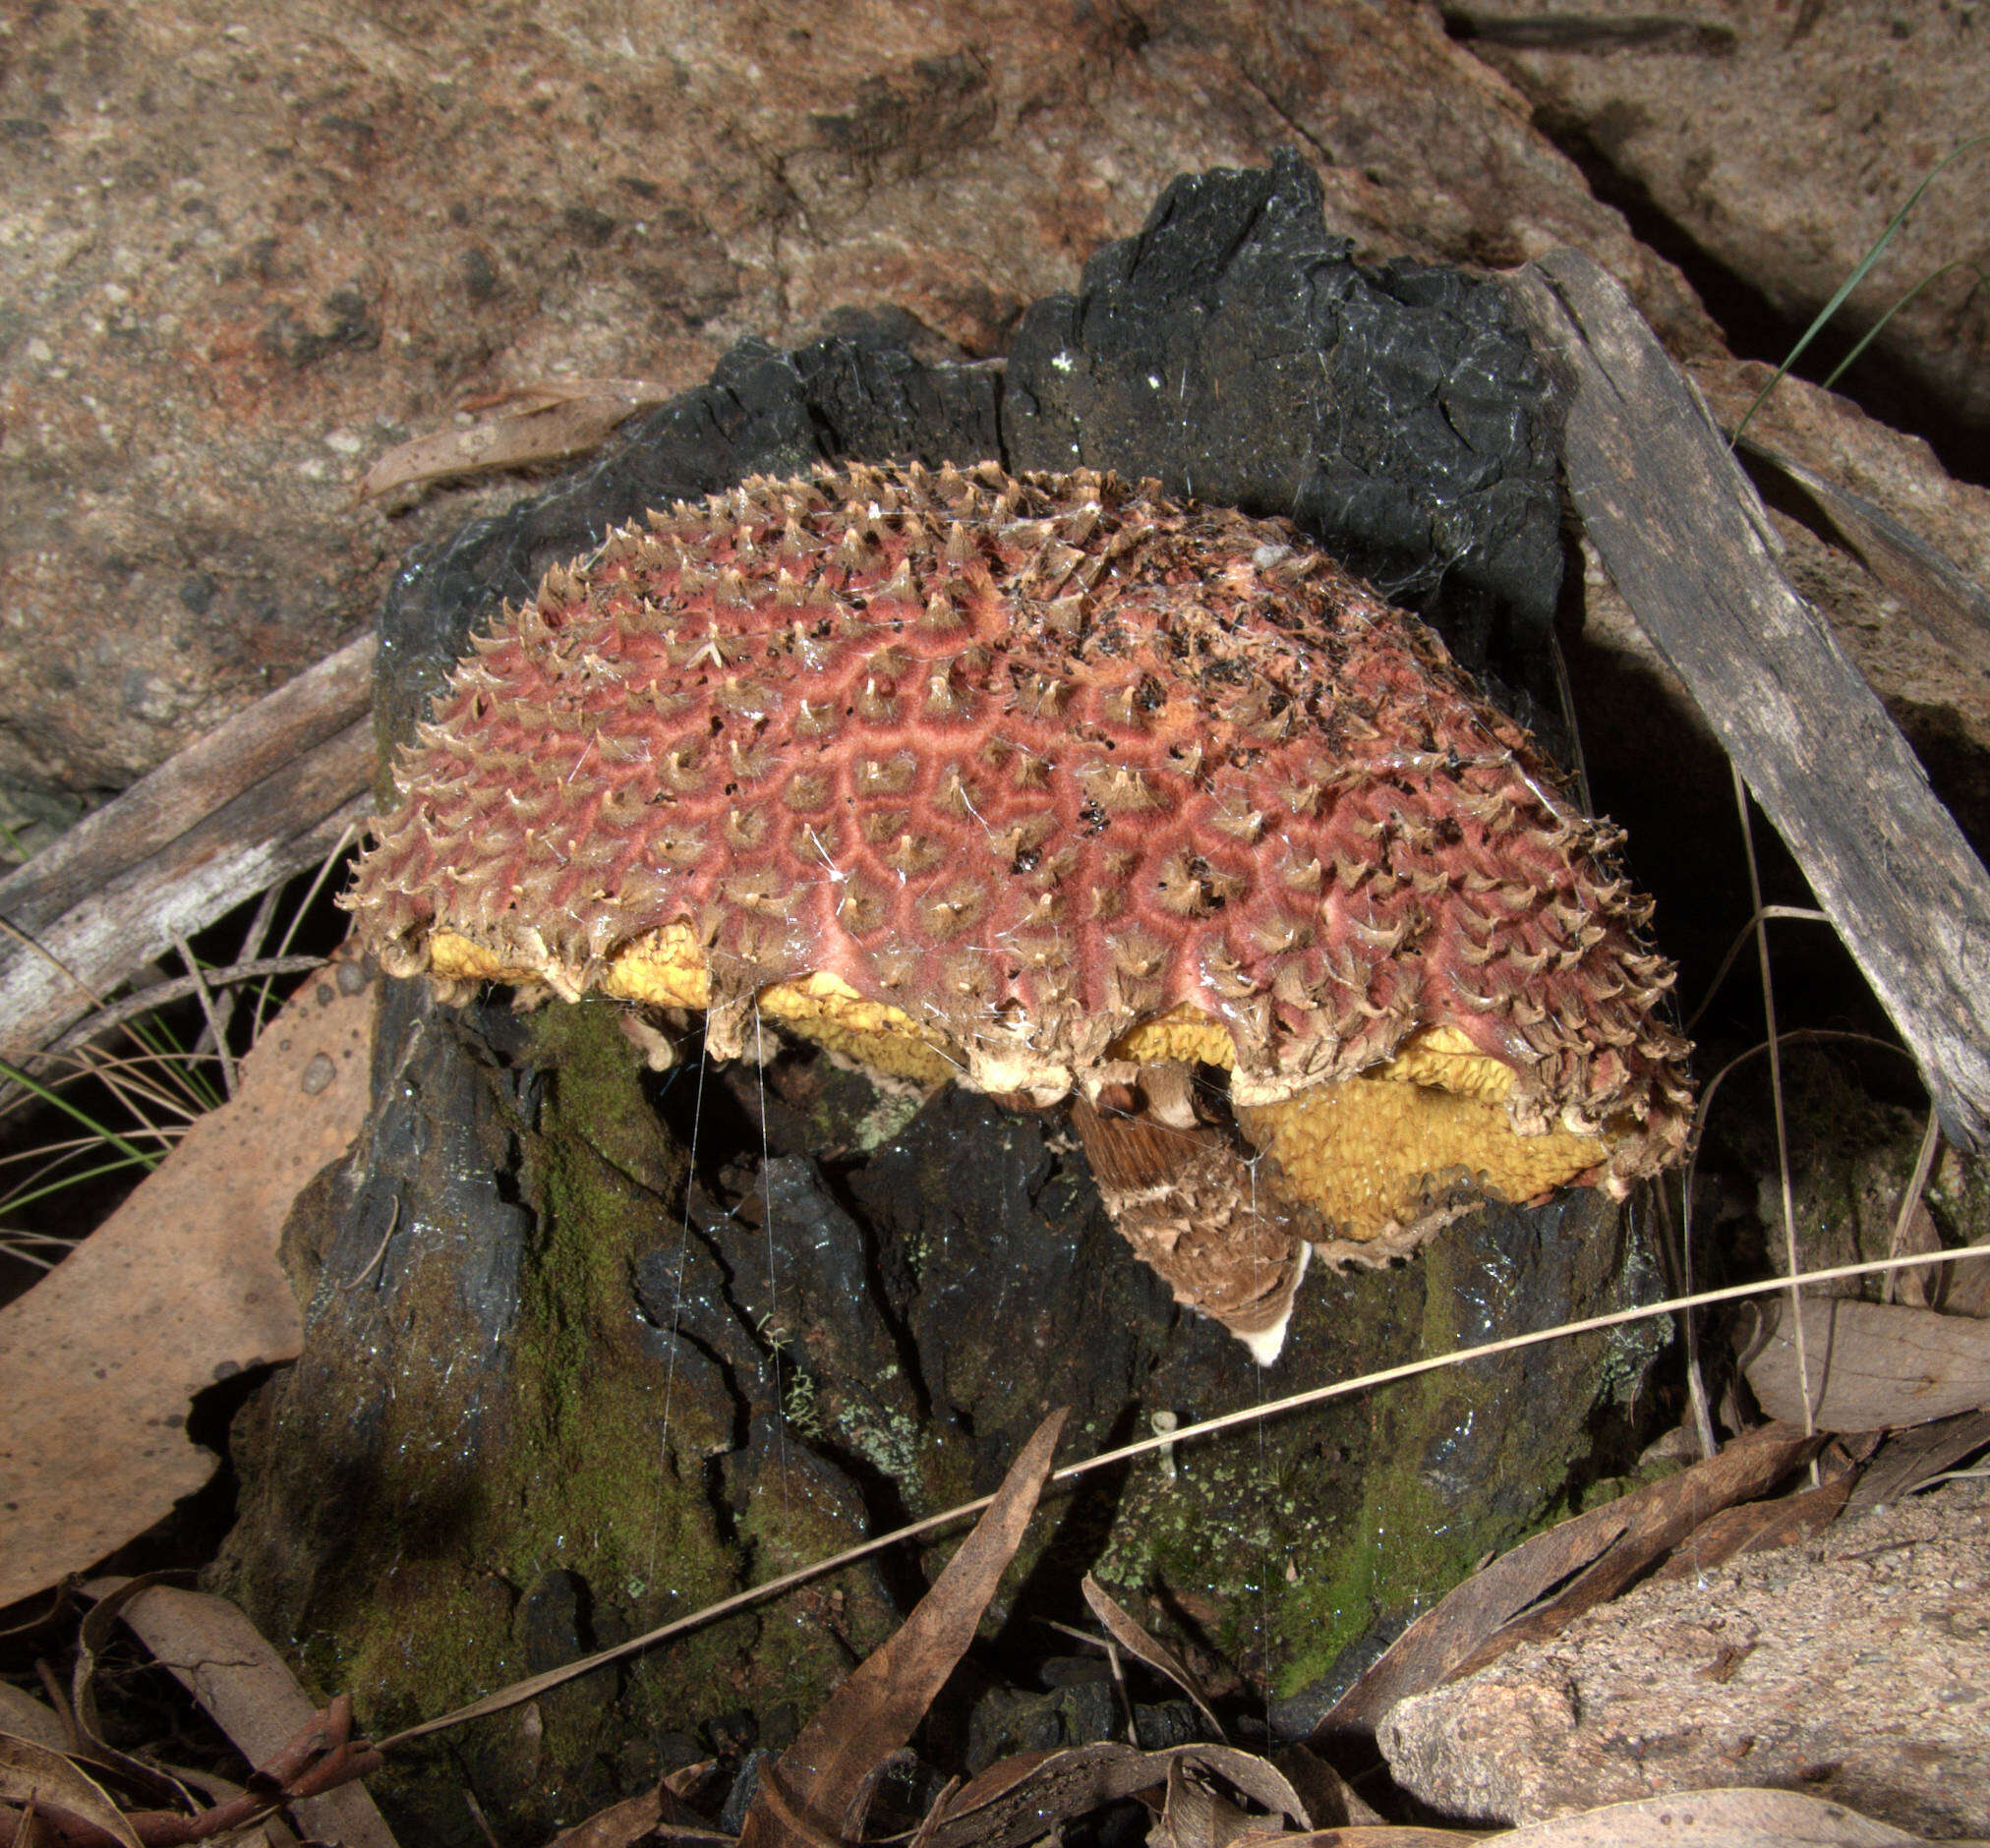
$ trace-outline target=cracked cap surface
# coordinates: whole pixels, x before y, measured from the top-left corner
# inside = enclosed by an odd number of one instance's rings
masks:
[[[1679,1042],[1660,1011],[1671,971],[1636,935],[1647,911],[1607,865],[1614,835],[1563,798],[1524,733],[1480,699],[1434,635],[1275,523],[1167,501],[1099,474],[1013,479],[989,463],[968,471],[850,466],[797,481],[761,480],[616,533],[477,641],[397,767],[404,799],[381,821],[347,901],[391,972],[510,981],[704,1010],[714,1056],[736,1054],[751,1009],[882,1070],[1048,1103],[1168,1061],[1227,1067],[1238,1122],[1326,1236],[1395,1246],[1450,1215],[1457,1184],[1520,1198],[1574,1178],[1627,1182],[1677,1151],[1691,1110]],[[1397,1143],[1378,1179],[1347,1178],[1349,1154],[1373,1143],[1359,1099],[1379,1087]],[[1424,1146],[1453,1117],[1470,1121],[1465,1145]]]

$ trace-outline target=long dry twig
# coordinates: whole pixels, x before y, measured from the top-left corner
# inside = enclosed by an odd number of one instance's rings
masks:
[[[1939,1113],[1931,1108],[1914,1168],[1902,1197],[1889,1244],[1889,1255],[1898,1255],[1901,1251],[1915,1212],[1920,1204],[1940,1143],[1941,1136]],[[1890,1272],[1885,1281],[1882,1300],[1890,1303],[1895,1299],[1897,1276]]]
[[[299,930],[331,873],[359,837],[361,830],[357,823],[350,823],[320,864],[307,890],[295,907],[276,949],[275,955],[279,960],[288,956]],[[265,980],[259,989],[254,1005],[253,1033],[259,1035],[273,992],[271,983]]]
[[[1802,1317],[1801,1290],[1793,1280],[1800,1268],[1795,1230],[1792,1183],[1772,967],[1759,867],[1749,816],[1749,793],[1738,765],[1730,765],[1750,886],[1763,997],[1783,1224],[1791,1315],[1794,1321],[1796,1358],[1804,1405],[1804,1433],[1807,1438],[1815,1433],[1810,1371]]]
[[[236,1092],[238,1079],[234,1062],[228,1051],[223,1025],[217,1014],[213,995],[196,955],[184,935],[176,933],[172,939],[174,948],[194,985],[205,1023],[207,1036],[213,1041],[212,1055],[220,1067],[225,1096],[232,1097]],[[201,1050],[198,1045],[195,1050],[197,1057]]]
[[[169,979],[108,1005],[62,1036],[38,1057],[51,1058],[77,1049],[106,1029],[136,1016],[186,998],[194,993],[198,982],[213,988],[249,981],[307,973],[323,965],[323,956],[287,954],[254,958],[218,968],[203,969],[199,975]]]

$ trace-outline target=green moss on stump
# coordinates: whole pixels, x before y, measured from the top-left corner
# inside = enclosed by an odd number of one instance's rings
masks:
[[[375,1410],[365,1513],[346,1556],[315,1564],[302,1657],[315,1683],[354,1694],[362,1725],[376,1736],[471,1701],[507,1683],[698,1610],[777,1569],[846,1547],[859,1535],[847,1511],[778,1505],[778,1484],[753,1485],[736,1532],[722,1532],[704,1459],[732,1443],[730,1405],[704,1405],[654,1357],[633,1306],[631,1271],[645,1252],[680,1237],[684,1159],[656,1116],[613,1007],[590,1003],[536,1014],[530,1061],[544,1071],[545,1103],[535,1126],[508,1124],[520,1194],[531,1213],[511,1337],[494,1354],[464,1312],[455,1269],[418,1240],[394,1298],[393,1377],[384,1384],[364,1349],[324,1357],[316,1385],[324,1404]],[[472,1839],[457,1788],[466,1781],[511,1832],[546,1834],[622,1793],[623,1741],[695,1726],[725,1710],[790,1703],[809,1712],[853,1658],[889,1632],[870,1581],[846,1573],[771,1614],[748,1614],[698,1630],[510,1710],[397,1755],[378,1783],[393,1814],[434,1841]],[[551,1638],[534,1633],[535,1593],[567,1573],[585,1585],[585,1623]],[[297,1458],[313,1455],[308,1408],[287,1406],[280,1440]]]

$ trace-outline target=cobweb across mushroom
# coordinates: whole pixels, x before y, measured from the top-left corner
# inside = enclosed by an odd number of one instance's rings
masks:
[[[738,1057],[753,1016],[894,1079],[959,1083],[1040,1109],[1068,1101],[1117,1226],[1183,1302],[1217,1318],[1266,1362],[1278,1353],[1308,1257],[1375,1262],[1403,1254],[1480,1199],[1528,1200],[1568,1184],[1625,1186],[1677,1155],[1691,1116],[1682,1043],[1664,1018],[1672,970],[1638,936],[1650,913],[1609,864],[1614,832],[1570,805],[1525,733],[1481,699],[1433,634],[1276,522],[1188,505],[1097,473],[1013,478],[987,462],[968,470],[854,466],[745,486],[617,532],[478,638],[397,765],[400,804],[382,820],[344,901],[389,973],[614,996],[650,1011],[702,1011],[708,1055]]]

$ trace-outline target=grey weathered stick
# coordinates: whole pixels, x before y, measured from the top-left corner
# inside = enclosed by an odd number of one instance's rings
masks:
[[[1983,1142],[1990,1106],[1990,881],[1874,692],[1777,566],[1767,515],[1698,400],[1616,284],[1584,255],[1561,249],[1516,276],[1512,297],[1567,390],[1565,462],[1570,490],[1591,539],[1639,621],[1684,683],[1800,865],[1814,892],[1919,1063],[1947,1133],[1970,1148]]]
[[[378,641],[371,633],[320,662],[182,750],[84,820],[0,882],[0,913],[22,931],[34,936],[113,877],[150,857],[213,811],[371,712]]]
[[[17,1064],[86,1014],[99,996],[166,950],[175,938],[193,935],[248,896],[321,861],[350,826],[370,814],[375,748],[370,718],[372,638],[328,658],[176,756],[0,883],[0,918],[12,927],[0,945],[0,1057]]]

